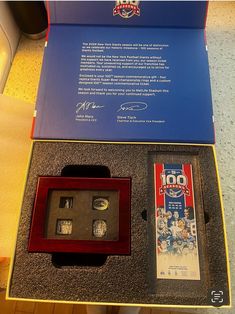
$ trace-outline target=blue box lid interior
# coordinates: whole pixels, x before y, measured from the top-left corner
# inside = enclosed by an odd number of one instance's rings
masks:
[[[115,1],[88,1],[66,2],[48,2],[50,21],[50,29],[48,42],[45,48],[41,77],[36,107],[36,114],[33,135],[34,139],[49,139],[127,142],[167,142],[190,143],[214,143],[214,129],[208,59],[205,41],[204,30],[207,11],[207,2]]]

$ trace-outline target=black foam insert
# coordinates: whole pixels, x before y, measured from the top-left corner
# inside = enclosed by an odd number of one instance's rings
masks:
[[[227,298],[229,293],[225,250],[223,225],[214,156],[212,147],[206,146],[139,144],[112,144],[68,142],[34,142],[22,208],[17,240],[14,265],[9,292],[10,297],[49,300],[80,301],[87,302],[104,302],[150,304],[201,305],[210,305],[207,293],[211,289],[219,287]],[[71,256],[63,262],[64,255],[57,256],[57,264],[53,255],[45,253],[28,253],[27,249],[31,218],[38,176],[59,176],[64,168],[71,165],[103,166],[109,170],[112,177],[132,177],[131,222],[131,256],[107,256],[101,261],[98,257],[96,265],[73,263],[72,259],[79,260],[79,256]],[[149,154],[161,152],[180,154],[189,154],[197,156],[201,174],[201,185],[203,193],[203,204],[206,226],[198,231],[203,230],[207,254],[205,265],[208,279],[204,282],[202,287],[194,281],[173,280],[173,288],[170,288],[172,282],[156,280],[154,271],[150,264],[151,260],[151,230],[146,220],[145,210],[149,211],[150,205],[148,195],[152,188],[152,181],[149,176]]]

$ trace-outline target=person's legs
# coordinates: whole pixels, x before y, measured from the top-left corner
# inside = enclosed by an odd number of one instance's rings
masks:
[[[131,307],[127,306],[121,306],[119,310],[118,314],[139,314],[139,313],[141,309],[140,307],[130,306]]]

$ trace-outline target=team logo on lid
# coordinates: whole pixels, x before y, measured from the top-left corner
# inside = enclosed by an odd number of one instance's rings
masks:
[[[171,197],[173,198],[177,198],[183,195],[184,194],[188,195],[190,194],[189,190],[187,186],[187,178],[182,170],[177,169],[175,170],[169,169],[165,169],[161,174],[161,179],[162,185],[160,188],[160,194],[166,194]]]
[[[115,8],[113,10],[113,15],[119,15],[124,18],[130,18],[135,15],[140,16],[140,10],[138,6],[140,1],[128,0],[117,0]]]

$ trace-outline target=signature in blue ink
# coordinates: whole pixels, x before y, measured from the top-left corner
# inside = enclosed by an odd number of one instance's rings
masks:
[[[121,104],[121,105],[117,112],[124,111],[142,111],[147,109],[148,107],[148,105],[146,103],[142,102],[128,102]]]
[[[101,105],[96,105],[95,102],[91,102],[85,101],[84,102],[80,102],[75,106],[77,107],[76,112],[77,113],[81,111],[86,111],[90,109],[100,109],[106,107]]]

